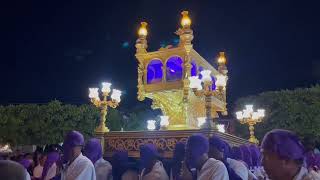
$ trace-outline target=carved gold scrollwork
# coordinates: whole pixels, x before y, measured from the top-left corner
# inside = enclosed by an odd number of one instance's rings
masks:
[[[159,149],[166,150],[167,146],[167,142],[166,141],[164,138],[159,138],[161,139],[157,139],[155,145],[156,143],[156,145]]]
[[[136,139],[134,142],[134,149],[137,150],[139,149],[141,145],[145,144],[143,139]]]
[[[168,157],[171,156],[177,142],[181,142],[186,143],[188,138],[188,134],[184,137],[179,136],[177,137],[172,136],[166,137],[160,136],[149,138],[144,138],[145,134],[141,134],[141,136],[137,137],[131,137],[127,135],[124,137],[120,138],[118,134],[111,138],[105,137],[105,153],[109,155],[110,155],[117,150],[125,150],[132,154],[130,155],[134,157],[139,157],[139,152],[140,146],[149,143],[156,145],[158,149],[163,151]],[[238,144],[240,143],[246,143],[244,142],[240,142],[241,138],[233,137],[228,137],[232,139],[228,140],[230,144],[240,145]],[[191,132],[190,135],[192,134]]]
[[[167,146],[168,150],[173,151],[176,143],[178,142],[178,140],[174,138],[169,138],[171,139],[167,139]]]
[[[119,150],[126,149],[124,143],[125,142],[121,139],[117,139],[115,142],[115,149]]]
[[[124,143],[125,147],[126,150],[130,151],[135,149],[135,141],[132,139],[126,139]]]

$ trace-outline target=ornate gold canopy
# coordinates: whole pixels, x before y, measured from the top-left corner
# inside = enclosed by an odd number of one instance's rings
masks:
[[[191,22],[187,11],[182,11],[181,27],[175,32],[179,37],[179,44],[175,47],[171,46],[171,45],[152,52],[147,51],[147,22],[142,22],[138,33],[139,37],[136,42],[136,53],[135,55],[138,61],[138,100],[142,101],[146,98],[149,98],[153,100],[152,108],[156,109],[160,108],[164,115],[169,116],[170,126],[169,124],[169,129],[192,129],[197,128],[197,117],[205,117],[205,107],[204,98],[196,97],[189,87],[189,76],[198,76],[200,71],[203,69],[211,70],[213,80],[218,74],[227,75],[227,70],[225,64],[226,59],[223,52],[220,53],[218,64],[218,70],[216,69],[207,61],[193,49],[192,41],[194,37],[193,32],[190,26]],[[217,112],[227,113],[226,102],[226,88],[224,88],[222,94],[212,97],[212,114],[217,117]]]

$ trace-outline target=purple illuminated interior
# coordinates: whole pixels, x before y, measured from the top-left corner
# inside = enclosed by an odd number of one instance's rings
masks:
[[[194,60],[192,60],[191,65],[192,65],[191,70],[191,76],[196,76],[197,74],[197,66]]]
[[[162,75],[163,77],[162,68],[163,65],[161,61],[157,59],[154,59],[153,61],[152,59],[148,65],[147,70],[147,84],[157,83],[162,81]]]
[[[182,66],[183,60],[179,57],[177,56],[173,56],[169,58],[166,65],[167,65],[166,74],[166,79],[168,82],[173,81],[181,80],[182,78],[183,70]]]
[[[211,76],[212,80],[212,90],[215,90],[216,89],[215,80],[214,76]]]

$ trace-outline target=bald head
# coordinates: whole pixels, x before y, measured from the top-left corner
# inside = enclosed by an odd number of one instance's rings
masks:
[[[26,171],[24,167],[18,163],[14,162],[15,161],[5,160],[0,160],[0,179],[20,180],[25,180],[26,178]]]

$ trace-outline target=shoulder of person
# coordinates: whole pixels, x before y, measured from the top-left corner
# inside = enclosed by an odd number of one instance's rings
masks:
[[[93,168],[93,164],[90,159],[89,159],[85,156],[81,155],[83,156],[79,159],[78,163],[81,164],[89,166],[92,166]]]
[[[112,167],[111,163],[106,160],[105,160],[102,158],[101,158],[94,164],[102,165],[100,166],[105,166]]]
[[[219,160],[212,158],[211,158],[208,160],[210,164],[214,164],[218,166],[225,166],[223,162]]]
[[[317,172],[313,170],[310,170],[303,179],[304,180],[320,180],[320,174]]]

